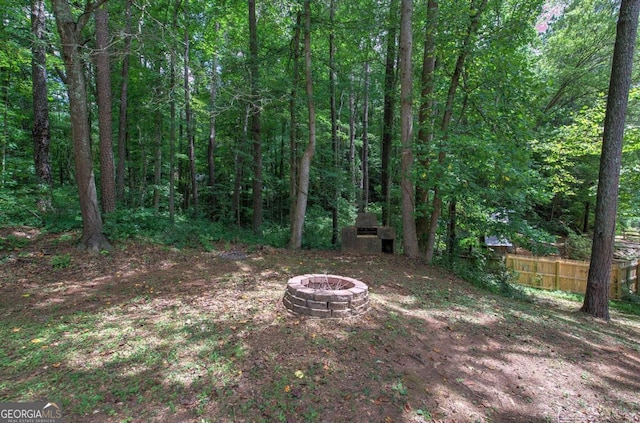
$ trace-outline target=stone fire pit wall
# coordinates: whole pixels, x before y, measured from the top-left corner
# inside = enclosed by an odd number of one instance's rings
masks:
[[[333,275],[317,274],[308,274],[291,278],[288,282],[283,301],[286,308],[297,314],[321,318],[341,318],[359,315],[367,311],[369,306],[368,286],[362,282],[352,278]]]

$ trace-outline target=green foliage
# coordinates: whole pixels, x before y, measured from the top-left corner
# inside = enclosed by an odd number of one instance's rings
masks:
[[[58,233],[71,231],[82,227],[82,221],[77,191],[75,187],[69,187],[57,188],[53,190],[52,197],[52,211],[43,215],[42,222],[45,230],[52,233]]]
[[[565,242],[566,253],[569,259],[588,261],[590,260],[592,245],[592,237],[587,234],[578,234],[574,232],[570,232]]]
[[[61,269],[69,267],[71,263],[71,258],[70,254],[66,254],[62,255],[55,255],[51,258],[50,262],[52,266],[53,267],[57,269]]]
[[[28,238],[11,235],[1,238],[0,239],[0,251],[10,251],[19,249],[23,248],[28,245],[30,241]]]
[[[511,271],[505,268],[503,260],[485,256],[481,254],[476,254],[473,260],[457,260],[452,263],[442,263],[444,266],[449,267],[452,272],[473,285],[486,290],[495,294],[527,302],[531,302],[531,297],[522,286],[516,284],[517,276]]]
[[[35,212],[36,200],[36,192],[32,189],[28,187],[20,187],[16,188],[0,188],[0,210],[3,210],[0,214],[0,226],[39,226],[42,224],[41,217]]]

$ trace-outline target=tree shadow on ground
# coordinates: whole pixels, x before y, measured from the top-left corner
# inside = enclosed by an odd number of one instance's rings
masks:
[[[635,394],[640,388],[640,363],[637,318],[616,320],[608,325],[551,302],[528,304],[501,298],[469,286],[447,273],[398,256],[360,257],[330,252],[258,250],[233,261],[217,252],[181,251],[135,244],[89,259],[59,244],[45,247],[57,255],[70,254],[69,267],[52,269],[49,255],[38,255],[33,245],[0,267],[4,296],[0,299],[5,327],[2,333],[9,342],[1,351],[4,365],[0,395],[3,400],[22,400],[51,395],[59,396],[74,421],[101,422],[121,421],[129,417],[137,421],[305,421],[402,422],[423,421],[458,422],[561,421],[567,419],[622,421],[640,410]],[[361,317],[339,320],[313,320],[290,314],[281,303],[287,278],[298,274],[328,272],[354,277],[370,285],[372,310]]]

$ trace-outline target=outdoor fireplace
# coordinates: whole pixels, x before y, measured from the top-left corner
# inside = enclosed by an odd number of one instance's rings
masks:
[[[318,274],[306,274],[289,279],[283,300],[284,307],[297,314],[313,317],[324,318],[340,318],[360,315],[369,309],[369,303],[368,286],[362,282],[352,278],[334,275]]]
[[[346,227],[342,229],[342,251],[367,254],[387,253],[394,254],[395,231],[395,227],[379,226],[375,214],[371,213],[361,213],[357,215],[355,226]]]

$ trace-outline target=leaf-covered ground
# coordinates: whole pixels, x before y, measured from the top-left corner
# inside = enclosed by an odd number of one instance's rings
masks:
[[[540,292],[531,303],[501,298],[473,287],[443,271],[397,256],[353,256],[338,252],[292,251],[222,244],[214,251],[177,250],[140,243],[117,244],[111,253],[90,257],[73,249],[76,234],[42,235],[28,228],[2,230],[0,241],[0,337],[0,401],[54,400],[61,404],[69,422],[427,422],[639,422],[640,416],[640,317],[614,313],[610,323],[594,320],[577,311],[579,304]],[[361,317],[339,320],[304,319],[287,312],[281,301],[288,278],[299,274],[324,272],[357,278],[370,287],[372,309]]]

